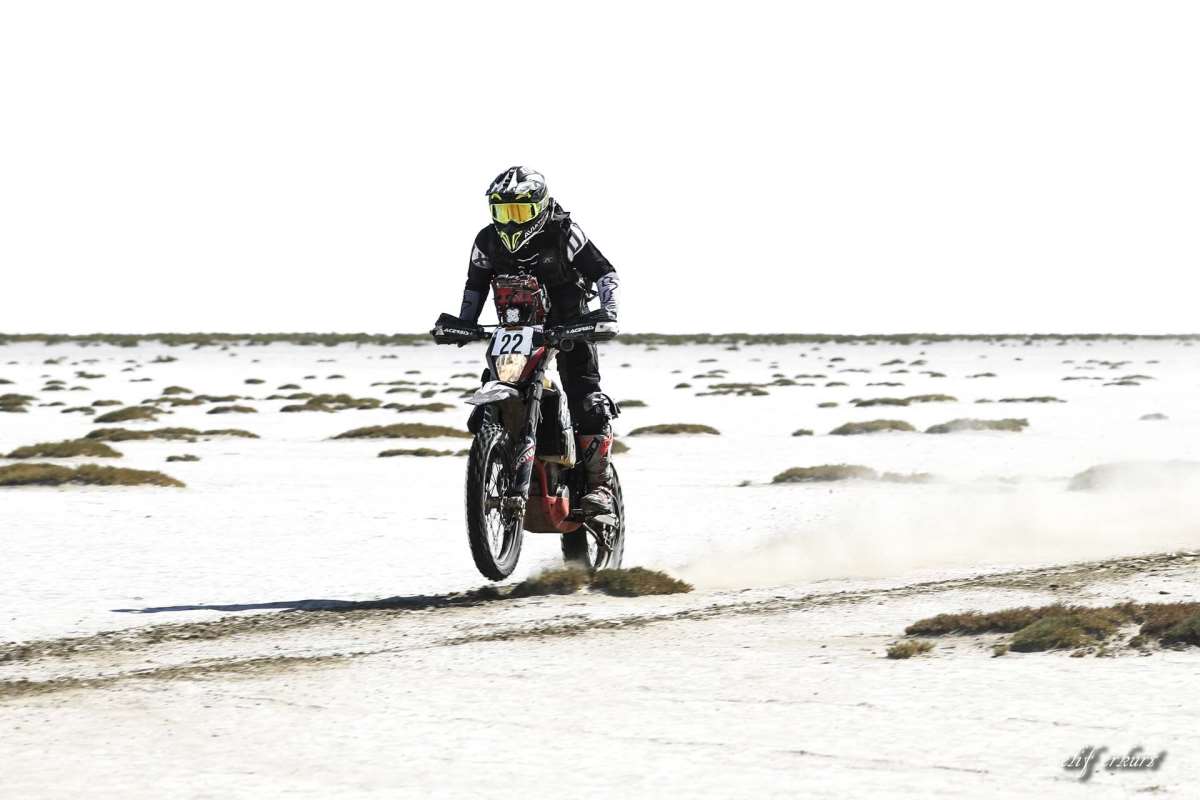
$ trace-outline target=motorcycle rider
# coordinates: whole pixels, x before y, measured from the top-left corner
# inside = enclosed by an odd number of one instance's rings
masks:
[[[582,321],[614,322],[611,333],[595,336],[606,339],[616,335],[619,281],[614,267],[550,195],[543,175],[529,168],[516,165],[499,174],[486,190],[493,221],[478,233],[472,247],[459,318],[466,324],[477,325],[494,276],[533,275],[547,291],[549,302],[547,326]],[[608,468],[613,439],[610,420],[620,412],[616,404],[601,391],[596,344],[589,342],[576,342],[574,349],[558,354],[558,370],[575,427],[579,457],[585,469],[587,492],[582,499],[583,511],[590,516],[612,512],[615,503],[609,483]],[[587,305],[593,283],[599,296],[600,308],[589,312]]]

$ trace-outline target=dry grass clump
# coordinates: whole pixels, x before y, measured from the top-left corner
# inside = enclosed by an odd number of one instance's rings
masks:
[[[90,417],[96,413],[93,408],[85,406],[79,406],[75,407],[70,407],[62,409],[61,413],[80,413]]]
[[[403,456],[426,457],[457,456],[464,456],[468,454],[469,450],[440,450],[422,447],[420,448],[408,448],[390,449],[379,452],[378,457],[392,457]]]
[[[992,431],[1021,432],[1029,425],[1028,420],[1011,418],[998,420],[989,420],[962,418],[932,426],[926,430],[926,433],[935,434],[943,434],[967,431]]]
[[[114,423],[134,421],[153,421],[164,411],[151,406],[130,406],[106,413],[96,417],[92,422],[99,423]]]
[[[336,439],[383,438],[435,438],[442,437],[465,438],[472,438],[471,434],[467,431],[440,425],[430,425],[422,423],[397,423],[399,424],[370,426],[349,430],[331,438]]]
[[[149,440],[177,440],[194,441],[200,438],[229,437],[246,438],[259,438],[256,434],[241,429],[220,429],[203,431],[184,427],[169,427],[157,429],[135,430],[120,428],[103,428],[94,430],[85,435],[85,439],[114,442]]]
[[[672,423],[668,424],[658,424],[636,428],[630,432],[629,436],[648,435],[704,434],[713,435],[720,435],[719,431],[707,425],[690,423]]]
[[[167,387],[162,390],[162,394],[165,396],[185,394],[193,394],[192,390],[185,387],[172,385]]]
[[[639,567],[624,569],[610,569],[597,571],[591,580],[591,588],[612,595],[626,597],[683,593],[690,592],[693,588],[690,584],[672,577],[663,572]]]
[[[228,405],[215,407],[205,412],[208,414],[249,413],[258,413],[256,408],[240,405]]]
[[[856,407],[862,408],[880,406],[908,406],[909,402],[907,399],[886,397],[866,399],[852,399],[850,403]]]
[[[356,410],[370,410],[380,407],[381,401],[375,398],[356,398],[346,394],[319,394],[299,393],[287,399],[305,399],[303,404],[283,406],[280,411],[285,413],[306,412],[334,412],[351,409]]]
[[[515,598],[550,595],[563,595],[572,594],[583,588],[589,581],[588,573],[584,570],[572,568],[559,568],[545,571],[527,578],[514,586],[509,596]]]
[[[29,486],[57,486],[71,484],[109,486],[125,486],[148,485],[166,487],[184,487],[184,483],[158,472],[85,464],[75,468],[43,463],[17,464],[0,467],[0,487]]]
[[[867,399],[855,399],[850,402],[857,407],[888,406],[908,406],[915,403],[948,402],[958,402],[956,397],[944,394],[924,394],[900,398],[886,397]]]
[[[875,470],[861,465],[842,464],[832,465],[828,464],[819,466],[805,467],[793,467],[772,477],[772,483],[794,483],[827,482],[856,479],[861,480],[872,480],[877,478],[878,474]]]
[[[1058,604],[1039,607],[1020,607],[985,613],[971,611],[957,614],[942,614],[915,622],[905,629],[906,635],[938,636],[959,634],[976,635],[990,633],[1013,634],[1009,641],[996,646],[1006,652],[1030,652],[1097,647],[1101,648],[1124,627],[1139,624],[1138,633],[1127,642],[1130,647],[1141,648],[1156,640],[1164,646],[1192,645],[1200,647],[1200,603],[1190,602],[1140,604],[1125,602],[1103,607],[1073,606]]]
[[[912,432],[916,430],[911,424],[900,420],[886,420],[882,419],[862,422],[852,422],[846,423],[830,431],[830,435],[857,435],[886,432]]]
[[[636,399],[630,400],[623,400],[618,403],[618,406],[623,409],[628,408],[640,408],[647,407],[647,405],[644,401]]]
[[[418,412],[443,412],[455,409],[458,407],[452,404],[438,402],[433,403],[413,404],[390,403],[383,406],[383,408],[395,411],[399,413]]]
[[[27,412],[27,405],[37,398],[29,395],[12,393],[0,394],[0,413],[23,413]]]
[[[123,457],[121,453],[105,443],[94,440],[81,439],[56,442],[48,442],[19,447],[10,452],[6,457],[12,459],[47,458],[74,458],[78,457],[109,458]]]
[[[696,393],[696,396],[723,396],[727,395],[746,396],[766,396],[770,393],[757,384],[743,383],[720,383],[718,384],[711,384],[708,391]]]
[[[180,454],[178,455],[171,455],[166,458],[167,463],[180,462],[195,462],[200,461],[199,457],[192,454]]]
[[[892,645],[887,648],[886,655],[887,659],[907,659],[917,655],[923,654],[932,650],[934,646],[933,642],[921,640],[903,640]]]

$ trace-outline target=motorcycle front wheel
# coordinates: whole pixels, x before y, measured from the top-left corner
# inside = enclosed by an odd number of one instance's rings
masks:
[[[522,521],[519,514],[502,506],[513,477],[510,461],[509,437],[504,428],[494,424],[485,424],[479,429],[469,453],[466,487],[466,512],[469,543],[475,564],[482,575],[496,581],[505,579],[513,572],[519,558],[522,544]]]
[[[588,522],[609,542],[607,546],[598,541],[596,537],[583,527],[573,532],[561,535],[561,543],[564,562],[568,565],[578,566],[591,572],[606,569],[619,569],[622,563],[626,523],[621,485],[616,469],[610,464],[610,484],[614,497],[614,510],[615,524],[609,525],[592,522]]]

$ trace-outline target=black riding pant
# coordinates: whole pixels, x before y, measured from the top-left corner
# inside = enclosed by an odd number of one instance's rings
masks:
[[[607,432],[607,416],[594,410],[585,411],[585,399],[591,394],[601,392],[597,350],[595,343],[576,341],[573,349],[569,351],[560,351],[557,357],[557,364],[561,383],[568,400],[568,405],[576,432],[582,435],[597,435]]]

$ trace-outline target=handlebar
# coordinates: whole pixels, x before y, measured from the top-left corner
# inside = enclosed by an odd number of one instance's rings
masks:
[[[542,327],[541,334],[547,346],[565,349],[569,349],[574,341],[605,341],[615,335],[615,323],[605,322],[578,321],[559,325]],[[470,325],[450,315],[442,315],[430,333],[437,344],[453,344],[464,345],[473,341],[483,340],[490,337],[491,331],[502,326],[496,325]]]

